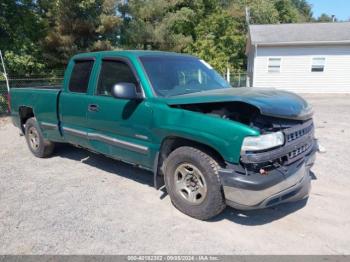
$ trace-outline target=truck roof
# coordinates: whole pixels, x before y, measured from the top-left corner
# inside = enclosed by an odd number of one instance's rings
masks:
[[[78,55],[73,56],[73,59],[89,57],[96,57],[102,55],[103,57],[112,56],[118,56],[118,55],[138,57],[143,56],[150,56],[154,55],[161,56],[170,56],[168,55],[177,56],[192,56],[188,54],[177,53],[173,52],[160,51],[140,50],[116,50],[114,51],[105,51],[91,52],[76,54]]]

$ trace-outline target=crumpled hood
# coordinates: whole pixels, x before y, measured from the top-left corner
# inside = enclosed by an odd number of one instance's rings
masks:
[[[251,105],[257,107],[262,115],[265,115],[283,118],[302,120],[310,119],[313,113],[312,109],[304,99],[293,93],[276,89],[254,88],[247,87],[245,88],[229,88],[206,91],[175,96],[163,99],[169,105],[199,104],[202,103],[233,102],[243,102]]]

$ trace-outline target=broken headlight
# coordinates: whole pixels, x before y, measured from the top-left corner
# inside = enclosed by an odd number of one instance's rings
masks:
[[[275,133],[271,133],[258,136],[254,137],[248,137],[244,138],[242,146],[241,151],[259,151],[268,149],[283,145],[284,143],[284,136],[282,132],[273,132]]]

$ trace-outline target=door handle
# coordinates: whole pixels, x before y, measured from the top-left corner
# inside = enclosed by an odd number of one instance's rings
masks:
[[[88,107],[88,111],[91,112],[98,112],[99,110],[99,106],[95,104],[90,104]]]

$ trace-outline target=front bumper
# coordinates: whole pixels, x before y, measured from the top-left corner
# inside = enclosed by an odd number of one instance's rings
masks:
[[[273,170],[266,177],[256,173],[253,173],[242,174],[233,168],[221,169],[219,173],[222,183],[227,205],[242,210],[259,209],[268,207],[287,202],[300,200],[308,197],[311,185],[310,169],[314,163],[315,159],[317,145],[315,143],[312,150],[301,159],[287,166],[280,167]]]

